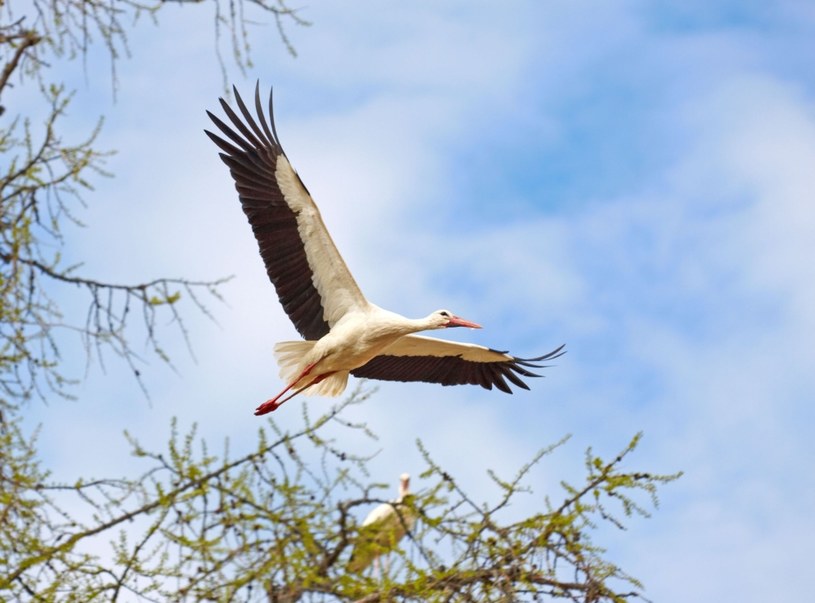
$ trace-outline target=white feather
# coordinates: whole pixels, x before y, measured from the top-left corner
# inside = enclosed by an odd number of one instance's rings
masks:
[[[304,247],[308,263],[312,273],[312,280],[322,300],[323,316],[331,328],[348,312],[365,308],[368,303],[336,247],[322,220],[319,210],[285,156],[281,154],[277,159],[275,175],[278,185],[288,205],[296,215],[298,232]]]
[[[515,358],[508,354],[495,351],[481,345],[456,342],[430,337],[410,334],[401,337],[387,347],[381,354],[400,356],[425,356],[446,357],[451,356],[460,357],[464,360],[478,362],[498,362],[511,361]]]

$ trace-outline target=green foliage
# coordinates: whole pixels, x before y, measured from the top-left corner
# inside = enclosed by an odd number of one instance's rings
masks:
[[[369,601],[392,600],[499,601],[538,597],[617,602],[641,593],[641,584],[603,556],[603,549],[592,542],[591,528],[604,521],[623,529],[621,516],[647,515],[647,505],[656,505],[656,488],[679,477],[623,469],[624,460],[636,448],[640,435],[609,462],[587,453],[586,475],[580,485],[565,484],[557,503],[538,495],[541,511],[529,517],[513,517],[506,511],[517,497],[533,495],[528,472],[567,441],[545,448],[509,480],[490,473],[497,488],[495,501],[478,503],[459,486],[454,476],[442,469],[419,441],[426,465],[419,490],[404,503],[419,522],[390,556],[387,571],[348,572],[347,562],[360,535],[359,516],[384,499],[371,494],[376,485],[365,485],[365,459],[338,448],[338,440],[353,441],[352,432],[364,429],[342,419],[343,410],[368,398],[359,390],[311,424],[305,412],[302,429],[285,433],[272,421],[259,431],[255,448],[233,458],[228,441],[220,454],[213,454],[193,428],[183,435],[174,421],[166,452],[150,452],[128,435],[134,456],[147,463],[140,475],[131,479],[97,479],[62,485],[37,468],[33,447],[10,425],[3,428],[4,445],[18,451],[2,472],[2,507],[5,564],[0,581],[0,596],[14,599],[35,593],[44,600],[63,600],[67,587],[76,601],[92,599],[258,601],[272,600]]]

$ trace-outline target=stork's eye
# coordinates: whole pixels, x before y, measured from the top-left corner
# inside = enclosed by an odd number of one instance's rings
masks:
[[[441,310],[440,315],[446,318],[449,318],[450,316],[450,314],[446,311],[442,311]]]

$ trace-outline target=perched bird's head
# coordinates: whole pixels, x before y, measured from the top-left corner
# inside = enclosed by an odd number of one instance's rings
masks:
[[[408,494],[409,494],[409,484],[410,476],[407,472],[400,475],[399,496],[400,500]]]
[[[455,315],[449,311],[444,309],[440,309],[431,314],[429,318],[433,326],[431,327],[437,329],[455,327],[482,328],[481,326],[473,322],[471,322]]]

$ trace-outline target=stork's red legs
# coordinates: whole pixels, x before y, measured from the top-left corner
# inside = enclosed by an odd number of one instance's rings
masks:
[[[276,396],[257,407],[254,413],[255,416],[260,416],[276,410],[281,405],[301,391],[302,389],[298,389],[289,396],[282,400],[278,401],[284,394],[300,382],[305,376],[309,374],[316,364],[316,362],[310,364],[303,370],[299,376],[288,385]]]
[[[280,400],[283,395],[298,384],[302,379],[308,375],[317,363],[316,361],[306,367],[297,378],[293,381],[283,390],[276,396],[260,405],[254,412],[255,416],[260,416],[273,411],[308,387],[322,381],[333,373],[328,373],[320,375],[304,386],[297,389],[284,399]]]

